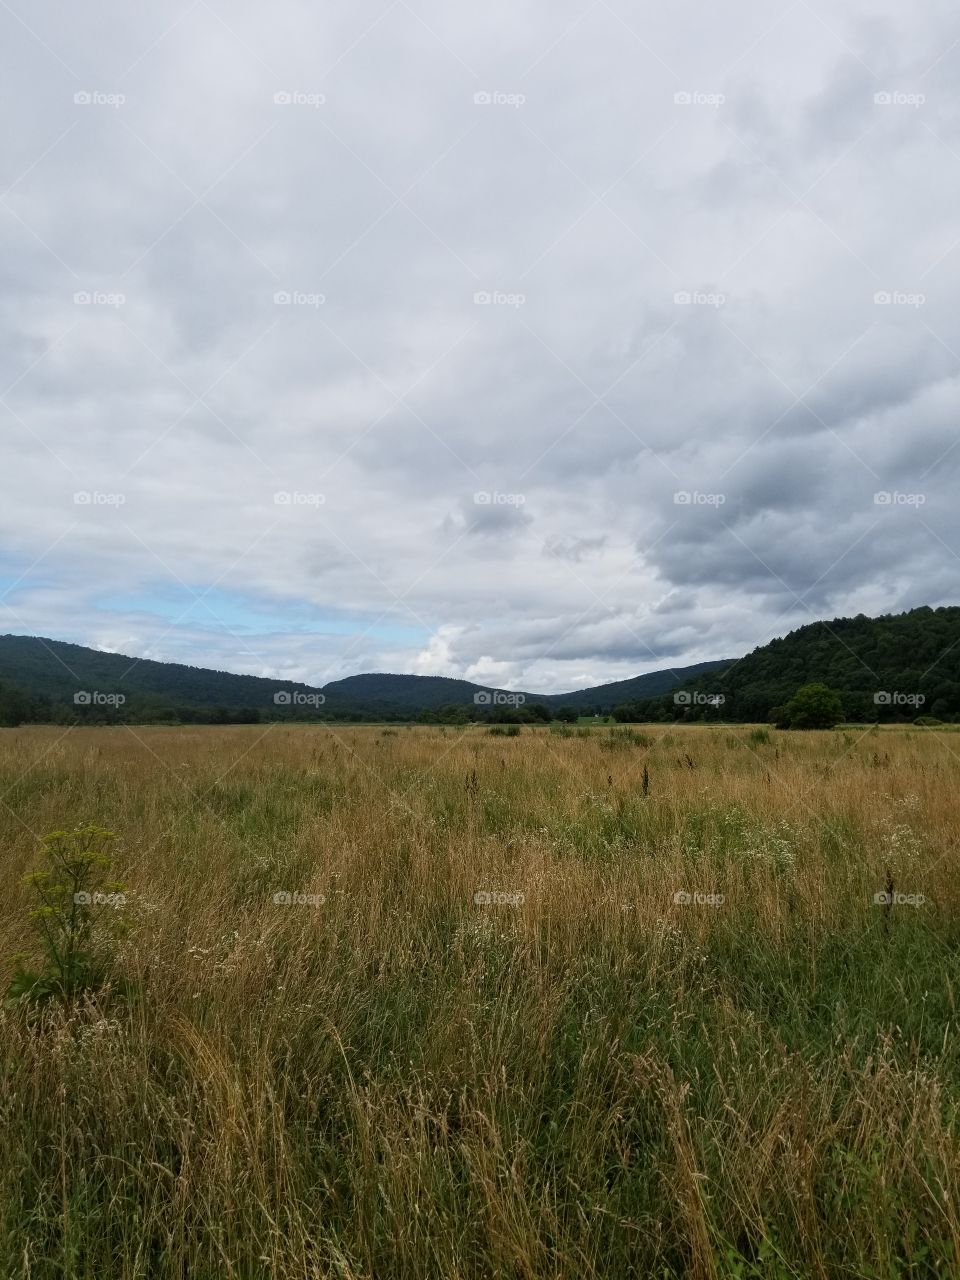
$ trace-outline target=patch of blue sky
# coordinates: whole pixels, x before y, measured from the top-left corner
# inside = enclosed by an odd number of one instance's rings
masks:
[[[232,633],[253,635],[288,634],[350,636],[365,632],[371,639],[400,644],[425,644],[430,632],[421,625],[386,615],[376,622],[377,615],[363,616],[315,606],[307,602],[268,601],[214,588],[210,590],[163,586],[132,592],[114,593],[99,599],[98,608],[109,613],[152,615],[172,624],[179,622],[214,630],[219,626]]]

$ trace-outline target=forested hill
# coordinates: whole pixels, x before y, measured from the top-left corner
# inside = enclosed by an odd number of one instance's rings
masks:
[[[0,638],[0,679],[29,694],[72,702],[77,691],[96,691],[195,706],[216,705],[232,709],[272,706],[276,692],[309,694],[317,691],[301,683],[264,678],[147,659],[139,659],[46,638],[2,634]]]
[[[351,676],[327,683],[323,690],[328,699],[381,711],[406,712],[415,715],[419,712],[451,705],[470,707],[477,705],[476,698],[488,693],[506,696],[506,692],[465,680],[447,677],[381,673],[372,673]],[[522,703],[544,701],[542,696],[521,693],[516,695]]]
[[[651,672],[628,679],[590,687],[564,694],[549,695],[546,700],[552,706],[573,706],[582,711],[593,710],[608,711],[622,702],[637,699],[648,699],[669,692],[697,676],[725,669],[733,664],[737,659],[729,658]]]
[[[870,618],[864,615],[811,623],[755,649],[721,674],[702,676],[685,683],[678,703],[676,695],[620,709],[622,718],[707,718],[752,722],[768,720],[772,710],[786,703],[803,684],[820,681],[839,693],[848,721],[912,719],[921,714],[948,720],[960,717],[960,606],[936,608],[922,607],[903,613]]]
[[[323,689],[327,696],[383,710],[409,710],[416,711],[454,704],[468,706],[475,705],[476,695],[491,692],[502,697],[506,692],[460,679],[444,677],[373,673],[352,676],[327,684]],[[607,710],[629,698],[647,698],[670,691],[694,675],[728,666],[735,660],[727,659],[650,672],[630,679],[558,694],[516,693],[505,696],[519,699],[522,704],[543,704],[554,710],[562,706],[572,707],[584,714]]]
[[[607,709],[633,692],[648,696],[677,686],[684,678],[716,663],[654,672],[621,683],[552,696],[510,692],[448,677],[379,673],[355,675],[320,686],[131,657],[41,637],[2,635],[0,639],[0,722],[93,720],[248,721],[276,718],[408,719],[460,709],[459,718],[501,716],[522,707],[549,720],[549,708],[564,704],[581,711]],[[87,702],[78,706],[77,695],[89,695]]]
[[[629,680],[556,695],[515,694],[445,677],[381,674],[350,676],[322,687],[123,656],[38,637],[0,636],[0,723],[118,719],[221,722],[278,718],[381,719],[447,718],[451,723],[509,715],[547,719],[552,715],[612,711],[622,720],[720,719],[747,722],[765,721],[806,683],[822,682],[840,694],[845,719],[856,721],[913,719],[922,714],[944,720],[960,720],[960,607],[953,606],[871,618],[862,615],[809,624],[762,646],[742,658],[654,672]],[[90,693],[87,705],[77,706],[77,693]]]

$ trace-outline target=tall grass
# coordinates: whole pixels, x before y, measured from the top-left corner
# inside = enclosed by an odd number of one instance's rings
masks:
[[[960,1275],[957,994],[960,989],[957,854],[960,760],[937,731],[789,735],[692,726],[613,736],[605,729],[567,737],[525,728],[517,738],[456,730],[245,726],[219,729],[8,730],[0,738],[0,828],[8,887],[0,914],[0,955],[29,949],[29,894],[18,878],[37,866],[40,835],[90,821],[116,832],[115,871],[127,887],[127,932],[116,961],[134,994],[29,1016],[19,1007],[0,1014],[0,1276],[25,1278],[242,1277],[411,1277],[895,1277]],[[924,905],[876,904],[888,881]],[[312,896],[314,904],[273,902],[281,890]]]

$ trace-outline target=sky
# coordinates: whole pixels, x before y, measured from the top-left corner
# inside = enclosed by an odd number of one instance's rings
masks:
[[[554,692],[746,652],[812,620],[960,602],[958,378],[960,374],[960,14],[941,0],[739,0],[724,6],[593,0],[453,5],[439,1],[173,0],[164,6],[0,0],[0,327],[0,631],[48,636],[136,656],[321,684],[363,671],[453,675],[503,687]]]

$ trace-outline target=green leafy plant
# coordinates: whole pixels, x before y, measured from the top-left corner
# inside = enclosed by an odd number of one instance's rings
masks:
[[[843,720],[843,706],[838,694],[823,683],[815,682],[802,686],[783,707],[775,709],[777,728],[820,729],[833,728]]]
[[[35,970],[24,967],[28,954],[14,957],[15,971],[7,991],[7,1003],[42,1002],[53,999],[68,1004],[84,993],[100,990],[109,982],[113,944],[123,932],[123,922],[116,910],[125,903],[124,886],[108,879],[111,864],[110,849],[114,834],[93,825],[69,831],[56,831],[44,837],[43,844],[48,866],[25,876],[22,882],[34,891],[39,903],[28,913],[43,952],[43,966]]]

